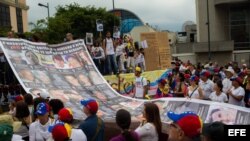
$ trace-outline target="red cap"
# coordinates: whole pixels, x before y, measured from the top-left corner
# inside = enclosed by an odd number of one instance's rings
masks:
[[[60,123],[53,126],[50,126],[48,130],[51,132],[52,136],[55,141],[63,141],[68,140],[71,134],[71,128],[68,124]]]
[[[201,72],[200,76],[210,77],[208,76],[210,76],[210,72],[206,71],[202,71],[204,72]]]
[[[96,114],[98,110],[98,104],[96,100],[92,99],[84,99],[86,100],[81,100],[81,104],[87,108],[89,109],[89,110],[92,114]]]
[[[190,74],[184,74],[184,78],[187,79],[189,79],[191,77]]]
[[[15,97],[15,100],[16,102],[24,100],[23,96],[19,95]]]
[[[176,114],[172,112],[168,112],[168,117],[176,123],[183,131],[187,137],[192,138],[199,135],[201,133],[202,127],[202,121],[198,115],[192,112],[185,112],[181,114]]]
[[[60,121],[67,123],[71,123],[73,119],[73,115],[71,110],[68,108],[65,108],[61,109],[58,113],[58,117]]]

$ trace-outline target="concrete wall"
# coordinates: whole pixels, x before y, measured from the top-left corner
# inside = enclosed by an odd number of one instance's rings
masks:
[[[210,40],[213,41],[221,41],[230,40],[229,35],[229,26],[227,26],[228,24],[229,14],[228,10],[226,6],[221,6],[215,7],[214,2],[214,0],[208,0],[209,2],[209,9],[210,29]],[[206,42],[208,41],[208,37],[207,22],[207,0],[196,0],[196,3],[197,29],[198,34],[197,38],[198,42]]]
[[[193,53],[193,43],[178,43],[180,44],[176,44],[176,52],[174,52],[180,54],[183,53]]]
[[[181,54],[172,54],[172,57],[179,57],[177,58],[183,61],[183,62],[187,62],[189,60],[191,62],[193,63],[191,64],[196,64],[197,63],[196,54],[192,53],[185,53]]]
[[[234,61],[236,61],[240,64],[238,65],[247,64],[248,68],[250,65],[250,50],[242,52],[235,52],[233,53],[233,57]]]
[[[215,5],[222,4],[236,3],[239,2],[246,2],[250,0],[214,0]]]
[[[227,63],[233,60],[232,52],[211,52],[211,60],[212,62],[216,62],[220,65],[224,65],[223,66]],[[208,61],[208,54],[207,52],[205,53],[196,53],[196,58],[197,62],[199,62],[204,63]]]
[[[211,42],[210,45],[210,51],[216,52],[227,51],[231,51],[231,53],[234,49],[234,42],[232,41],[218,41],[216,42]],[[199,43],[195,43],[193,47],[193,51],[197,53],[198,52],[208,52],[208,43],[206,42],[201,42]]]

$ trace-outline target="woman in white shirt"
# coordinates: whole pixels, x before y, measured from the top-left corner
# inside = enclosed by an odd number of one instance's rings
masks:
[[[223,86],[222,81],[217,81],[214,85],[214,92],[211,93],[209,97],[210,100],[218,102],[222,102],[226,103],[228,102],[228,98],[226,94],[223,92],[222,93]]]
[[[15,130],[15,134],[22,136],[22,137],[24,140],[28,140],[29,138],[29,126],[32,121],[29,109],[27,104],[23,101],[20,101],[16,103],[16,116],[14,118],[15,122],[16,121],[22,122],[22,124],[20,128],[16,131]]]
[[[188,88],[188,95],[186,95],[190,98],[201,99],[203,98],[203,92],[201,88],[200,88],[198,84],[199,81],[199,77],[195,75],[192,75],[190,78],[190,86]]]
[[[242,83],[242,79],[239,77],[235,77],[237,78],[232,78],[230,79],[232,82],[232,84],[233,88],[228,92],[229,98],[229,102],[227,103],[239,106],[245,106],[244,103],[245,90],[241,87]]]
[[[49,139],[51,135],[48,130],[49,126],[52,125],[53,121],[53,120],[49,118],[49,105],[43,102],[37,105],[37,108],[35,113],[37,116],[37,120],[30,125],[29,132],[29,141],[44,141]]]
[[[145,103],[144,106],[143,117],[144,119],[140,125],[135,131],[139,136],[141,140],[142,141],[158,141],[161,133],[161,129],[162,125],[159,112],[159,109],[156,104],[152,103]]]

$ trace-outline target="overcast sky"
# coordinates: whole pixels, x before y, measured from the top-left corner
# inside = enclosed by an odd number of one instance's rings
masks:
[[[121,8],[129,10],[137,14],[141,18],[143,22],[148,23],[154,27],[156,26],[162,30],[181,31],[183,23],[186,21],[194,21],[196,24],[195,4],[195,0],[115,0],[115,8]],[[112,9],[112,0],[26,0],[28,5],[31,6],[29,10],[28,15],[29,22],[34,22],[40,19],[47,17],[47,9],[43,7],[38,7],[38,3],[46,4],[48,1],[50,8],[50,15],[53,16],[56,11],[55,7],[59,5],[65,5],[76,2],[82,6],[86,6],[91,5],[97,7],[104,7],[108,10]]]

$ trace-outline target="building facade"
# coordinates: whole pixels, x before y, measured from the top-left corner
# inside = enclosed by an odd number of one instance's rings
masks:
[[[143,26],[144,24],[142,20],[134,13],[131,11],[124,9],[119,9],[117,8],[113,10],[108,11],[112,13],[113,13],[118,17],[119,17],[121,22],[120,23],[120,30],[122,36],[125,33],[129,33],[134,27],[139,26]]]
[[[247,63],[249,66],[250,58],[250,0],[196,0],[196,8],[197,30],[197,39],[198,43],[203,43],[203,50],[208,50],[208,46],[204,45],[208,43],[208,22],[210,26],[210,39],[211,47],[212,51],[218,52],[216,48],[214,48],[213,44],[217,43],[218,47],[220,47],[219,51],[221,50],[229,52],[228,53],[226,58],[228,62],[228,60],[232,60],[236,61],[240,63]],[[229,54],[231,48],[233,49],[231,57]],[[195,50],[200,50],[200,46]],[[211,54],[213,58],[213,52],[212,52]],[[208,19],[209,16],[209,21]]]
[[[0,0],[0,27],[11,27],[12,30],[19,33],[27,32],[28,30],[28,24],[27,13],[29,8],[26,4],[26,0]]]

